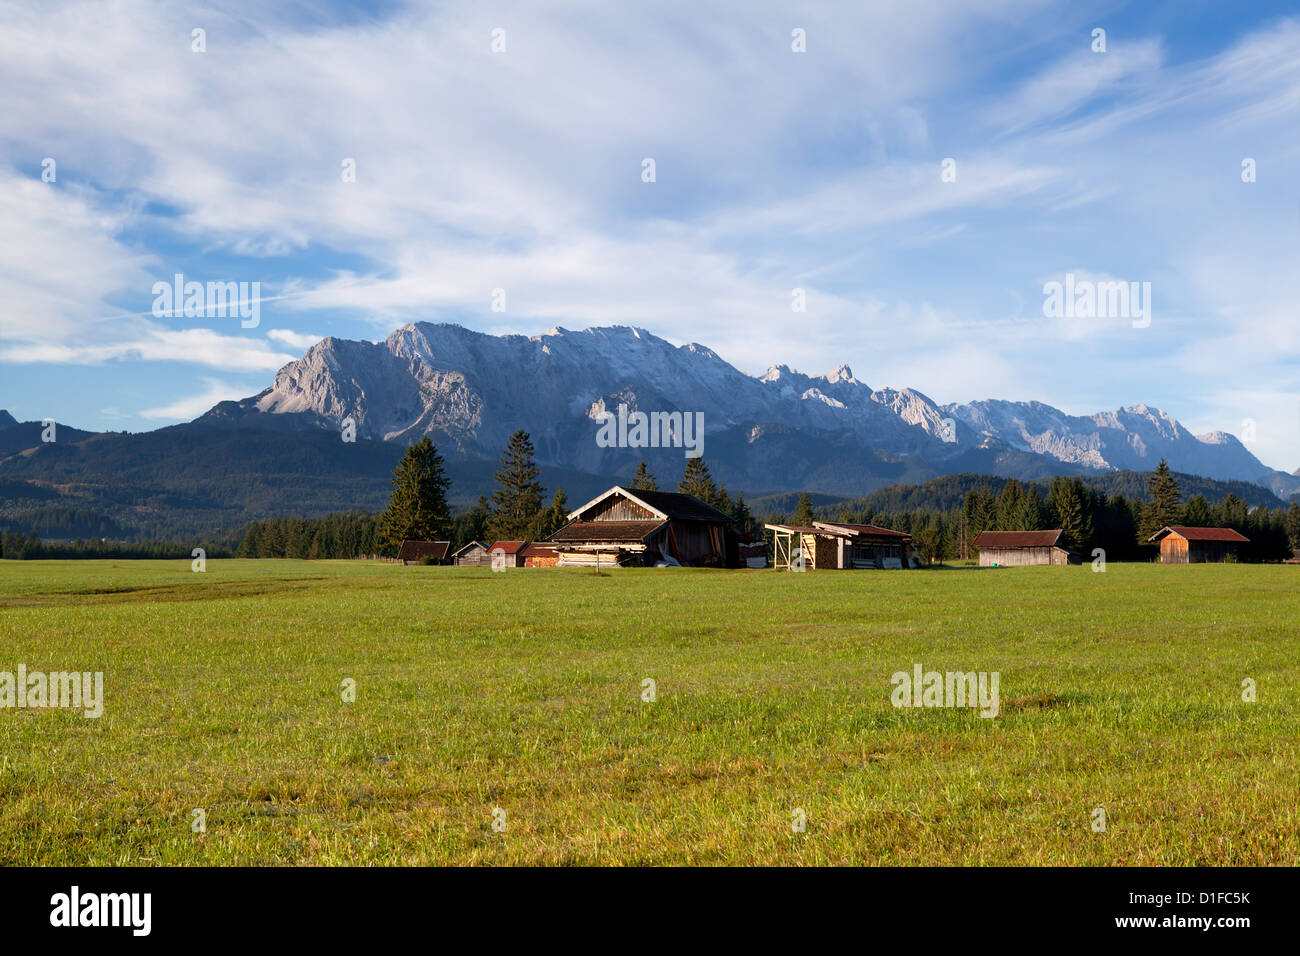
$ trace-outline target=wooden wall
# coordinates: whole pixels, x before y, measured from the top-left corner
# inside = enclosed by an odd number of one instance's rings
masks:
[[[1016,548],[991,548],[985,547],[980,549],[979,563],[982,568],[995,564],[999,566],[1019,566],[1050,565],[1056,563],[1066,563],[1062,561],[1055,561],[1053,552],[1057,550],[1051,547]]]
[[[591,509],[580,516],[581,520],[618,521],[654,520],[657,516],[620,495],[615,495],[597,504]]]

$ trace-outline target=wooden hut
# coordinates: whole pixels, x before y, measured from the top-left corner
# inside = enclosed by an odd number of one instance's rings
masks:
[[[844,569],[898,569],[912,566],[912,538],[908,533],[871,525],[834,523],[815,521],[814,527],[835,532],[837,551],[836,557],[837,567]]]
[[[445,564],[450,542],[445,541],[432,541],[404,540],[399,550],[398,559],[405,565],[436,564]]]
[[[1231,528],[1214,528],[1179,526],[1168,526],[1151,536],[1149,542],[1160,544],[1160,564],[1214,563],[1228,560],[1230,556],[1235,558],[1238,545],[1249,542],[1248,538]]]
[[[456,566],[489,566],[490,562],[487,544],[479,541],[471,541],[453,554],[453,561]]]
[[[979,533],[971,543],[979,550],[979,566],[984,567],[1079,564],[1080,556],[1064,546],[1062,529],[1028,531],[984,531]]]
[[[519,555],[523,562],[523,567],[552,567],[558,564],[558,555],[554,545],[542,542],[534,542],[529,544],[521,551]]]
[[[774,533],[774,566],[791,570],[891,568],[898,569],[912,566],[912,538],[906,533],[869,525],[816,522],[811,526],[769,524],[764,527]]]
[[[493,567],[524,567],[524,561],[521,553],[527,545],[527,541],[494,541],[488,548],[489,565]]]
[[[652,565],[661,561],[694,566],[726,566],[728,550],[727,530],[732,522],[728,516],[691,495],[670,492],[631,490],[616,486],[568,514],[571,521],[549,538],[555,546],[558,566]]]

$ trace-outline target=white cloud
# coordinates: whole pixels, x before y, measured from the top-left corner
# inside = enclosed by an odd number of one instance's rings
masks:
[[[210,378],[203,378],[207,387],[206,391],[179,399],[165,406],[143,410],[138,413],[141,417],[154,420],[189,421],[206,412],[219,402],[245,398],[259,389],[236,385]]]
[[[294,348],[305,350],[322,340],[323,336],[292,331],[284,329],[272,329],[267,331],[267,337],[272,340]]]

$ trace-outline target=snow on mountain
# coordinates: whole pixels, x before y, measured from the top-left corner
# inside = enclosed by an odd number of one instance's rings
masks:
[[[616,326],[572,331],[557,327],[538,337],[485,335],[453,324],[416,323],[395,330],[382,344],[327,338],[279,371],[270,388],[249,400],[219,406],[221,420],[291,414],[322,427],[336,427],[348,416],[356,422],[358,437],[407,442],[430,433],[445,451],[471,458],[494,459],[516,428],[530,431],[541,463],[609,474],[648,452],[598,447],[594,439],[600,414],[626,404],[630,410],[704,412],[707,457],[714,466],[764,485],[795,471],[816,471],[818,454],[838,458],[837,474],[849,475],[860,465],[882,481],[897,474],[935,474],[984,466],[995,454],[1003,467],[1046,459],[1080,472],[1151,468],[1163,456],[1174,469],[1215,478],[1252,480],[1284,493],[1295,478],[1268,469],[1232,435],[1220,432],[1195,437],[1168,413],[1141,404],[1088,416],[1073,416],[1042,403],[987,400],[941,406],[914,389],[870,388],[845,364],[823,375],[808,375],[778,364],[759,377],[746,375],[700,344],[676,346],[643,330]]]

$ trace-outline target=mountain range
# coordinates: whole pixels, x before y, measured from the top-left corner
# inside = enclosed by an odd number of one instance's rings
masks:
[[[1217,432],[1196,436],[1163,410],[1140,405],[1074,417],[1043,403],[994,400],[942,405],[909,388],[874,388],[856,379],[847,364],[823,375],[807,375],[778,364],[758,378],[741,372],[708,348],[695,344],[676,346],[641,329],[608,326],[575,332],[557,328],[535,337],[487,335],[449,324],[416,323],[396,330],[381,344],[326,338],[279,371],[269,389],[246,400],[219,404],[198,422],[259,427],[289,415],[295,424],[337,429],[350,416],[360,437],[406,444],[426,433],[455,458],[494,459],[516,428],[530,432],[542,463],[603,475],[624,475],[644,456],[671,477],[681,465],[681,449],[602,448],[596,440],[601,415],[624,406],[630,411],[703,413],[706,458],[715,471],[735,485],[767,491],[802,489],[856,495],[895,481],[963,471],[981,471],[1027,477],[1059,472],[1087,473],[1149,469],[1163,456],[1175,470],[1216,478],[1252,481],[1283,495],[1300,491],[1300,477],[1269,469],[1232,434]]]
[[[605,412],[702,413],[704,456],[716,478],[751,497],[803,490],[856,497],[886,486],[966,473],[1037,479],[1057,474],[1095,475],[1152,469],[1163,456],[1175,471],[1259,485],[1262,499],[1300,494],[1300,476],[1265,467],[1235,436],[1222,432],[1194,435],[1167,412],[1141,404],[1077,417],[1042,403],[992,400],[940,405],[915,389],[875,388],[857,380],[848,365],[814,376],[777,364],[758,377],[745,374],[701,344],[674,345],[639,328],[599,327],[576,332],[558,328],[537,336],[483,334],[452,324],[413,323],[396,330],[380,343],[324,338],[278,372],[268,389],[240,401],[222,402],[192,422],[144,433],[91,433],[60,426],[56,443],[40,442],[40,422],[21,423],[0,410],[0,517],[52,508],[84,512],[88,526],[102,527],[105,516],[142,534],[194,527],[234,527],[250,518],[383,507],[391,469],[407,444],[428,433],[446,458],[455,502],[463,505],[490,491],[497,459],[514,430],[529,431],[548,488],[562,484],[574,501],[628,478],[643,458],[664,487],[674,486],[686,462],[683,448],[608,447],[597,439]],[[345,426],[357,440],[343,441]]]

